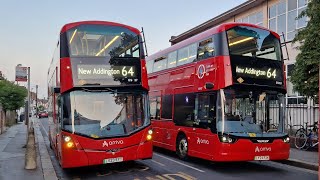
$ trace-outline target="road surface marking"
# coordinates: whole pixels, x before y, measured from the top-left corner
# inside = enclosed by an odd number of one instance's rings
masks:
[[[190,175],[183,172],[178,172],[178,173],[190,178],[193,180],[194,180],[198,179]]]
[[[165,165],[157,161],[153,160],[150,160],[153,162],[158,164],[162,166],[166,166]]]
[[[204,172],[206,172],[202,170],[189,165],[184,164],[180,162],[169,158],[161,155],[157,153],[153,153],[153,154],[168,160],[176,163],[189,168],[203,173]]]
[[[45,129],[42,123],[40,122],[39,122],[41,125],[43,129],[47,136],[47,138],[48,136],[49,138],[48,133]]]

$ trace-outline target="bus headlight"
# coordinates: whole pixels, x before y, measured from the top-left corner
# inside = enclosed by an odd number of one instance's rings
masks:
[[[69,136],[65,136],[63,137],[64,141],[64,145],[65,144],[67,148],[73,148],[74,146],[74,142],[73,142],[71,137]]]
[[[71,141],[71,137],[69,136],[65,136],[64,139],[65,142],[70,142]]]
[[[221,135],[223,136],[219,136],[219,138],[220,142],[227,143],[235,143],[236,141],[236,139],[226,135]]]
[[[152,139],[152,135],[148,134],[146,138],[148,139],[146,140],[151,140]]]
[[[151,129],[149,129],[148,132],[149,135],[152,135],[153,134],[153,130]]]
[[[290,138],[289,137],[285,137],[283,140],[283,142],[288,143],[290,143]]]

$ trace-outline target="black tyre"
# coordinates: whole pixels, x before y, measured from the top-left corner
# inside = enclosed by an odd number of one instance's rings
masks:
[[[305,130],[301,128],[302,129],[297,130],[297,132],[295,134],[295,147],[298,149],[303,149],[306,145],[308,137],[307,136],[305,133]]]
[[[179,135],[176,142],[176,152],[180,159],[185,160],[187,160],[188,156],[187,153],[188,155],[188,142],[186,137],[184,136],[186,135]]]

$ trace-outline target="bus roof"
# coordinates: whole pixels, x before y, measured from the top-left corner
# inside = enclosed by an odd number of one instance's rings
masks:
[[[271,32],[276,38],[280,39],[280,36],[275,32],[269,29],[259,26],[253,24],[245,23],[224,23],[217,26],[211,28],[205,31],[191,37],[182,41],[156,53],[151,55],[152,56],[147,57],[147,61],[149,60],[153,60],[163,55],[181,48],[185,46],[189,45],[198,41],[203,40],[203,38],[205,38],[211,35],[219,33],[227,30],[232,28],[236,26],[245,26],[257,28],[266,30]]]
[[[133,27],[126,25],[118,23],[105,21],[78,21],[80,22],[76,22],[65,24],[62,28],[60,32],[60,34],[64,33],[64,32],[68,31],[68,30],[80,25],[101,25],[114,26],[118,26],[126,28],[137,34],[140,34],[140,31],[137,29]]]

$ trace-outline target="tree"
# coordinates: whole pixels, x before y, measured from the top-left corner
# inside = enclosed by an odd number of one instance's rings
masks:
[[[5,112],[10,111],[16,110],[23,106],[24,106],[25,99],[27,96],[27,92],[26,88],[16,85],[15,84],[10,82],[11,81],[4,80],[0,80],[0,104],[1,104],[3,109]]]
[[[311,0],[308,4],[307,9],[302,12],[298,17],[299,18],[306,16],[310,19],[306,27],[298,32],[295,37],[293,41],[294,43],[299,42],[300,46],[298,48],[300,51],[296,58],[295,68],[294,69],[291,77],[291,81],[294,85],[294,89],[303,95],[310,97],[314,97],[318,94],[319,84],[319,77],[320,55],[320,0]]]

